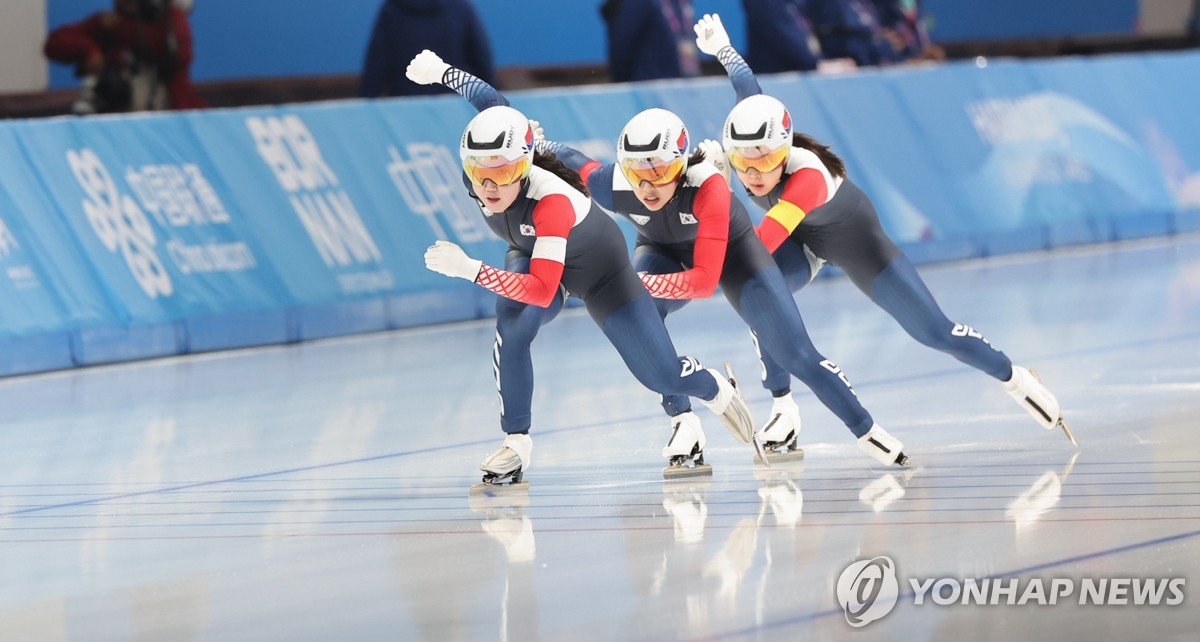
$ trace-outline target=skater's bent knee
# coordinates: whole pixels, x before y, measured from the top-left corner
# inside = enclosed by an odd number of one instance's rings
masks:
[[[497,321],[497,330],[506,342],[510,341],[519,342],[531,342],[538,333],[541,325],[541,315],[532,311],[538,308],[527,308],[523,310],[512,310],[504,311],[498,310]]]
[[[933,349],[945,352],[952,347],[952,337],[948,330],[940,330],[926,326],[905,328],[909,334],[917,341],[923,345]]]

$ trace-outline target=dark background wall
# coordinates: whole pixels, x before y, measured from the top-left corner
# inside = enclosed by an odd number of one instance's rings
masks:
[[[1131,34],[1135,32],[1140,0],[924,0],[925,12],[933,18],[932,36],[939,41],[1031,38],[1061,36],[1086,36]]]
[[[358,73],[373,20],[381,0],[196,0],[192,16],[197,54],[192,73],[197,81],[351,74]],[[926,11],[933,19],[933,35],[937,41],[1077,35],[1133,34],[1136,24],[1139,0],[1004,0],[996,3],[977,0],[926,0]],[[604,28],[598,13],[599,0],[475,0],[490,34],[498,67],[594,64],[605,60]],[[110,0],[49,0],[47,22],[51,28],[112,6]],[[722,15],[735,45],[743,45],[744,24],[740,0],[694,0],[697,16],[711,11]],[[76,83],[71,70],[60,65],[51,65],[50,88],[73,87]]]

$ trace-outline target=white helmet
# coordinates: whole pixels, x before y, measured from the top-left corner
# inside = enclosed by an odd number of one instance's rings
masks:
[[[723,131],[723,140],[725,151],[735,169],[741,173],[753,168],[764,173],[775,169],[786,159],[792,143],[792,124],[790,114],[781,101],[765,94],[758,94],[740,101],[731,111],[726,120]]]
[[[534,154],[534,135],[528,119],[516,109],[506,106],[494,106],[482,111],[469,122],[463,133],[459,151],[464,170],[470,180],[477,185],[482,185],[485,180],[491,180],[500,185],[507,185],[525,178],[529,174]]]
[[[617,154],[618,164],[629,182],[636,187],[644,180],[660,187],[676,180],[682,173],[691,150],[690,139],[686,126],[676,114],[665,109],[653,108],[641,112],[628,121],[619,136]]]

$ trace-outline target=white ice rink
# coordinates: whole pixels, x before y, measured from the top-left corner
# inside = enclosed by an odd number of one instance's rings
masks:
[[[797,296],[816,346],[844,369],[874,419],[904,441],[914,468],[885,471],[859,451],[848,431],[797,382],[807,460],[799,470],[756,470],[749,447],[739,443],[704,409],[712,481],[663,483],[659,451],[670,432],[655,396],[639,386],[586,314],[574,308],[546,327],[535,343],[534,458],[527,501],[468,502],[478,463],[501,442],[491,364],[492,324],[482,321],[285,347],[230,352],[0,380],[0,640],[787,640],[810,639],[945,640],[1200,640],[1200,236],[1190,236],[923,267],[921,271],[950,318],[974,326],[1019,364],[1036,368],[1059,400],[1082,447],[1077,452],[1060,432],[1043,431],[989,378],[915,342],[843,278],[819,280]],[[668,321],[678,350],[714,364],[732,360],[760,422],[770,408],[747,332],[722,298],[694,303]],[[1054,605],[961,605],[914,604],[911,579],[1016,581],[1022,594],[1034,578],[1070,580],[1075,591]],[[894,560],[900,595],[892,613],[861,628],[851,628],[834,587],[848,564],[879,556]],[[1185,579],[1183,605],[1136,605],[1131,581]],[[1124,605],[1079,605],[1084,580],[1115,582]]]

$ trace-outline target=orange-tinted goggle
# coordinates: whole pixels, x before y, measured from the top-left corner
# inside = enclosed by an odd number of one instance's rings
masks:
[[[658,187],[667,185],[675,181],[681,174],[686,164],[686,159],[681,157],[670,161],[665,161],[661,159],[625,159],[620,162],[620,166],[623,173],[632,186],[637,187],[644,181]]]
[[[734,147],[729,149],[727,153],[731,164],[737,172],[746,172],[752,168],[761,173],[766,173],[772,171],[785,161],[791,148],[786,145],[773,150],[767,150],[760,146],[750,147]]]
[[[463,169],[470,181],[475,185],[482,186],[487,180],[491,180],[498,186],[503,186],[511,184],[520,180],[528,174],[530,167],[529,159],[523,156],[515,161],[511,161],[501,156],[473,157],[463,159]]]

